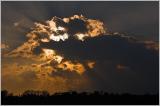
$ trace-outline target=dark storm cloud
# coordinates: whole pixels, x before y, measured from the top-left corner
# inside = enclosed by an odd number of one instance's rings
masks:
[[[106,58],[109,59],[118,59],[122,60],[124,57],[127,58],[131,58],[135,59],[132,57],[130,57],[130,54],[135,54],[135,56],[141,55],[147,56],[143,54],[144,53],[148,53],[148,50],[150,54],[157,55],[157,51],[151,50],[149,51],[145,46],[143,43],[140,43],[134,39],[130,38],[121,37],[121,35],[108,35],[104,36],[98,36],[94,38],[89,38],[83,41],[84,42],[74,39],[69,39],[64,42],[63,41],[59,42],[50,41],[49,43],[41,43],[41,48],[52,48],[56,49],[59,53],[61,53],[65,56],[66,54],[66,57],[74,58],[87,59],[106,60]],[[115,54],[115,56],[111,56],[114,54]],[[143,52],[141,53],[141,51],[145,51]],[[102,51],[104,52],[99,52]],[[126,55],[127,54],[129,55]]]
[[[69,32],[72,36],[73,35],[76,33],[80,33],[78,32],[83,33],[87,32],[87,30],[88,30],[86,26],[87,26],[86,22],[83,22],[85,21],[78,19],[74,19],[76,20],[72,20],[69,24],[68,26],[69,28]]]
[[[103,90],[122,92],[145,93],[149,92],[154,93],[158,92],[158,51],[153,48],[152,49],[148,49],[143,43],[139,43],[137,40],[129,38],[123,37],[121,35],[117,35],[109,36],[105,35],[107,36],[102,36],[93,38],[89,38],[82,42],[77,40],[71,39],[67,40],[64,42],[53,42],[41,44],[41,47],[52,48],[52,47],[61,54],[62,54],[67,58],[73,60],[83,61],[84,60],[95,60],[96,62],[96,67],[91,71],[86,71],[86,73],[93,81],[93,85],[95,85],[92,89],[97,88]]]

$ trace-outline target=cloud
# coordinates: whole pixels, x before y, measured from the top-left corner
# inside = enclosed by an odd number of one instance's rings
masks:
[[[82,15],[74,15],[74,16],[67,18],[63,18],[63,19],[56,17],[54,17],[50,20],[49,20],[42,24],[43,23],[35,23],[35,26],[32,31],[27,34],[28,40],[18,47],[9,53],[4,56],[9,57],[18,57],[29,58],[33,60],[42,62],[44,62],[37,66],[43,66],[43,67],[47,65],[52,65],[51,63],[57,63],[59,64],[66,58],[61,55],[58,54],[57,51],[54,50],[54,48],[42,48],[41,44],[44,43],[48,43],[52,41],[57,42],[61,41],[65,41],[67,39],[78,38],[75,40],[79,40],[84,41],[84,38],[95,37],[106,32],[104,27],[103,22],[102,22],[98,20],[88,19]],[[67,60],[67,70],[73,71],[73,70],[80,74],[81,74],[85,71],[86,71],[84,64],[83,64],[79,62],[74,62],[74,63],[69,60]],[[65,71],[65,68],[63,67],[62,67],[65,62],[63,62],[61,66]],[[53,64],[58,66],[55,67],[59,67],[61,65]]]
[[[151,43],[141,42],[132,37],[127,36],[123,34],[115,33],[112,34],[106,31],[104,27],[102,22],[98,20],[88,19],[81,15],[75,15],[68,18],[62,18],[54,17],[44,23],[35,23],[35,27],[32,31],[27,34],[28,40],[11,52],[6,55],[7,58],[19,57],[23,59],[29,59],[33,62],[21,70],[30,70],[26,68],[29,67],[36,73],[36,78],[39,82],[37,89],[47,89],[52,92],[70,90],[71,88],[80,90],[84,89],[82,88],[93,90],[100,90],[114,92],[150,93],[156,93],[158,90],[158,46],[155,46],[154,42]],[[19,67],[14,70],[20,70]],[[23,78],[27,77],[22,74]],[[25,65],[21,64],[23,67]],[[52,87],[56,85],[53,89]]]
[[[1,43],[1,56],[3,56],[8,53],[10,52],[10,46],[9,45],[5,43]]]
[[[3,71],[2,72],[2,89],[6,89],[10,92],[13,92],[15,95],[20,94],[27,90],[31,89],[32,90],[46,90],[50,93],[61,92],[63,92],[71,90],[75,90],[82,91],[87,88],[90,87],[88,77],[79,75],[75,72],[65,71],[59,69],[59,71],[57,70],[56,72],[49,69],[49,67],[37,68],[39,67],[33,67],[29,64],[23,64],[19,62],[20,63],[3,63],[2,66]]]
[[[158,52],[151,43],[150,47],[153,49],[148,49],[148,45],[147,47],[145,43],[139,43],[139,41],[131,38],[129,37],[125,37],[121,35],[108,35],[106,36],[98,36],[93,38],[89,38],[82,42],[77,40],[70,40],[70,39],[60,43],[56,42],[44,43],[41,44],[42,47],[47,47],[51,48],[52,47],[61,54],[68,59],[71,60],[83,61],[84,60],[92,60],[96,62],[95,67],[94,65],[93,71],[85,71],[84,75],[85,74],[87,74],[92,80],[94,85],[92,91],[95,87],[95,89],[104,90],[112,92],[122,92],[143,93],[148,93],[146,92],[154,93],[158,92]]]
[[[1,49],[8,49],[9,47],[10,46],[4,43],[1,44]]]
[[[121,64],[117,64],[117,67],[116,65],[117,70],[125,70],[130,68]]]
[[[82,40],[83,42],[85,38],[98,36],[103,34],[106,33],[106,29],[101,21],[92,19],[88,19],[82,15],[75,15],[68,18],[64,18],[54,17],[50,20],[48,20],[44,23],[35,23],[35,26],[32,31],[27,34],[28,39],[25,43],[9,53],[8,56],[15,57],[19,56],[22,57],[33,57],[34,53],[35,49],[40,51],[38,53],[42,52],[43,51],[35,48],[38,48],[42,42],[47,43],[51,41],[59,42],[60,41],[64,41],[70,37],[71,35],[71,39],[73,37],[77,38],[77,40]]]
[[[142,42],[139,43],[143,43],[145,46],[145,47],[149,49],[153,49],[157,51],[158,53],[159,49],[159,43],[158,42],[150,41],[146,41]]]
[[[84,40],[84,38],[91,37],[100,36],[98,35],[106,33],[106,28],[104,26],[103,22],[99,21],[101,20],[88,19],[82,15],[75,15],[68,18],[60,18],[55,16],[50,20],[48,20],[43,23],[39,23],[35,22],[35,26],[31,32],[27,34],[27,37],[31,38],[29,39],[39,40],[43,42],[49,42],[51,40],[59,42],[61,40],[63,41],[69,38],[70,37],[75,37],[80,40]]]

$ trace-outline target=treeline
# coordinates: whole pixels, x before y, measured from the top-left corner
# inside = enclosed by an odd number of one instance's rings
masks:
[[[98,105],[104,104],[109,105],[158,105],[159,103],[159,95],[152,95],[148,94],[144,95],[139,95],[123,94],[117,94],[109,93],[100,91],[95,91],[91,93],[87,92],[83,92],[79,93],[74,91],[60,93],[50,94],[46,91],[36,91],[30,90],[26,91],[22,94],[17,96],[15,96],[11,93],[8,93],[8,91],[4,90],[2,92],[1,90],[2,104],[3,105],[54,105],[52,104],[59,105],[57,104],[65,105],[63,104],[70,105],[74,105],[78,104],[83,105],[83,104]]]

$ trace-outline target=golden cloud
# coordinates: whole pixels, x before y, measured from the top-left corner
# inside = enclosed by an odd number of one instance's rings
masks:
[[[53,49],[45,48],[41,48],[40,53],[35,55],[34,50],[37,48],[41,46],[41,42],[43,42],[47,43],[51,41],[57,42],[62,41],[64,41],[70,38],[71,36],[74,37],[79,38],[76,40],[80,40],[84,41],[84,38],[90,37],[94,37],[105,33],[105,29],[103,24],[104,23],[98,20],[88,19],[81,15],[80,16],[76,15],[73,16],[68,18],[64,18],[62,19],[57,17],[53,17],[51,20],[47,20],[44,25],[40,23],[35,23],[35,26],[31,32],[30,32],[26,35],[29,39],[20,46],[16,48],[16,49],[5,55],[7,57],[17,57],[28,58],[35,61],[36,63],[32,66],[35,66],[39,68],[46,67],[53,67],[49,69],[52,70],[57,70],[58,68],[62,68],[63,70],[72,71],[70,72],[74,71],[78,73],[79,74],[83,74],[86,70],[85,66],[86,63],[75,62],[72,60],[66,60],[63,56],[59,54]],[[70,26],[70,23],[72,23],[72,25],[79,26],[79,24],[84,23],[84,25],[82,29],[87,29],[86,32],[78,32],[73,34],[75,35],[70,35],[69,31],[70,32],[76,29],[72,29]],[[87,63],[89,68],[93,68],[93,63]],[[78,19],[79,21],[74,21]],[[38,65],[37,63],[38,61]]]

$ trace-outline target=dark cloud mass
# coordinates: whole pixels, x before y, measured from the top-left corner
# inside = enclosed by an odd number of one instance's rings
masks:
[[[92,74],[88,73],[88,74],[93,80],[94,85],[93,89],[97,87],[100,89],[104,90],[108,90],[122,92],[131,92],[138,93],[143,92],[143,93],[147,92],[151,92],[154,93],[158,92],[158,64],[159,66],[158,59],[158,51],[153,48],[148,50],[145,44],[139,43],[139,41],[129,38],[122,37],[121,35],[107,35],[105,36],[100,36],[93,38],[89,38],[82,42],[77,40],[71,39],[64,42],[58,43],[60,42],[56,42],[44,43],[40,45],[43,47],[50,48],[52,47],[59,52],[59,53],[72,60],[77,60],[81,61],[86,60],[91,60],[91,59],[96,61],[96,66],[92,72],[91,71]],[[127,69],[123,68],[119,69],[115,67],[120,64],[124,65]],[[98,75],[102,76],[99,79],[95,80],[97,76]],[[91,75],[95,73],[96,77]]]

